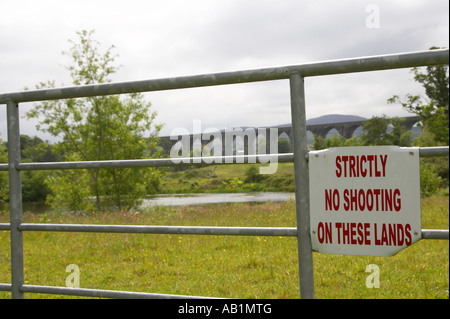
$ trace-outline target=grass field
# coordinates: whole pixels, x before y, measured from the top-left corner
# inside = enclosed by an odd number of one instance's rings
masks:
[[[181,171],[166,171],[161,176],[161,182],[160,191],[163,193],[197,193],[218,192],[222,193],[229,192],[277,191],[286,192],[294,192],[295,188],[294,184],[293,163],[279,163],[275,174],[258,175],[259,180],[250,181],[246,180],[246,172],[249,167],[249,164],[219,165],[214,165],[188,169]],[[251,164],[257,168],[269,166],[268,164]]]
[[[295,237],[254,237],[183,235],[110,234],[40,232],[24,232],[24,255],[25,283],[36,285],[64,286],[67,276],[66,265],[77,264],[80,270],[80,288],[89,288],[236,298],[299,298],[297,242]],[[314,254],[315,298],[449,298],[449,243],[443,240],[423,240],[392,257],[369,257]],[[290,201],[281,203],[243,204],[229,204],[183,207],[169,207],[153,209],[143,212],[112,212],[80,214],[40,214],[24,213],[24,222],[166,225],[245,226],[272,226],[295,227],[295,203]],[[449,229],[448,195],[422,199],[422,228],[434,228]],[[10,283],[10,248],[9,231],[0,231],[0,283]],[[377,264],[380,270],[380,288],[366,288],[366,279],[369,274],[365,270],[368,264]],[[26,294],[26,298],[72,298],[67,296],[36,294]],[[0,215],[0,223],[9,222],[9,214],[3,211]],[[0,298],[11,298],[10,292],[0,292]]]

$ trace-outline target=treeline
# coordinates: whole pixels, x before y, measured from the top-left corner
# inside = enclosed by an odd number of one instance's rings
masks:
[[[64,175],[68,178],[78,178],[78,174],[74,170],[64,171],[56,171],[26,170],[22,172],[22,198],[24,202],[46,201],[50,202],[54,198],[55,193],[51,191],[57,187],[54,183],[56,179]],[[36,136],[32,137],[25,135],[20,135],[21,163],[42,162],[61,162],[68,161],[64,153],[58,153],[54,150],[59,148],[58,143],[52,144]],[[143,194],[154,194],[159,192],[160,183],[159,174],[156,170],[151,170],[146,183],[143,187]],[[8,172],[3,170],[0,174],[0,202],[8,201],[9,195]],[[8,163],[8,152],[7,142],[0,140],[0,163]],[[145,169],[140,169],[139,174],[143,174]]]
[[[375,116],[365,122],[363,126],[363,133],[350,139],[346,139],[338,134],[330,138],[324,138],[314,134],[314,141],[311,147],[315,150],[326,149],[326,148],[342,146],[364,146],[387,145],[395,145],[405,147],[411,146],[414,142],[411,137],[413,132],[403,125],[406,119],[397,117],[389,118],[384,115],[382,116]]]
[[[63,157],[52,152],[53,146],[45,142],[38,137],[31,137],[24,135],[20,135],[21,153],[21,162],[51,162],[63,160]],[[22,174],[22,196],[24,201],[44,201],[50,192],[49,188],[45,182],[48,172],[42,171],[24,171]],[[9,197],[8,190],[8,172],[0,172],[0,201],[7,201]],[[0,163],[8,163],[7,143],[0,140]]]

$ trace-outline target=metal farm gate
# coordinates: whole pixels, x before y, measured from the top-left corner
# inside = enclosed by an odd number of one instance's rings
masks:
[[[314,298],[313,263],[310,232],[308,149],[306,129],[304,78],[315,76],[449,64],[449,49],[434,50],[328,61],[280,67],[150,80],[69,87],[0,94],[0,104],[6,104],[8,129],[8,164],[0,164],[0,171],[9,171],[10,224],[0,223],[0,230],[10,231],[11,251],[11,284],[0,283],[0,291],[12,291],[12,298],[24,298],[24,293],[41,293],[113,298],[185,298],[189,296],[117,291],[32,285],[24,283],[23,246],[23,232],[31,231],[126,233],[224,235],[253,236],[297,236],[298,244],[299,284],[301,298]],[[38,224],[22,222],[22,195],[21,170],[48,170],[169,166],[175,165],[170,158],[159,159],[75,162],[21,163],[20,152],[19,103],[26,102],[155,91],[277,80],[289,80],[294,147],[292,154],[243,155],[238,157],[245,162],[267,163],[267,159],[275,159],[280,162],[294,162],[295,176],[296,215],[297,227],[213,227],[177,226],[66,224]],[[422,230],[422,239],[449,239],[449,230]],[[448,147],[420,148],[420,156],[449,156]],[[194,164],[203,162],[198,158],[190,158],[189,163]]]

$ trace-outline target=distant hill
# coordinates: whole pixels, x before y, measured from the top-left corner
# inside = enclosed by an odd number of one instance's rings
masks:
[[[355,122],[356,121],[365,121],[368,119],[360,116],[349,115],[333,114],[328,114],[330,115],[326,115],[315,118],[310,119],[306,121],[307,126],[308,125],[319,125],[333,123]]]

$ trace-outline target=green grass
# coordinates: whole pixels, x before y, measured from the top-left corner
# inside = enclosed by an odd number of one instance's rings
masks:
[[[63,286],[68,275],[65,270],[68,264],[77,264],[80,269],[80,287],[89,288],[237,298],[299,298],[297,246],[296,237],[253,237],[185,235],[112,234],[41,232],[24,232],[24,254],[25,284]],[[448,298],[449,280],[449,251],[448,240],[423,240],[392,257],[372,257],[314,254],[315,298]],[[243,204],[239,203],[203,206],[158,208],[144,212],[136,213],[129,212],[74,214],[55,214],[41,215],[24,213],[24,222],[163,225],[254,226],[295,227],[295,203],[290,201],[281,203]],[[448,196],[436,196],[422,200],[422,227],[448,229],[449,223]],[[10,283],[10,254],[9,231],[0,231],[0,283]],[[380,288],[366,288],[365,281],[368,274],[365,270],[368,264],[377,264],[380,270]],[[67,296],[39,294],[26,294],[26,298],[71,298]],[[0,222],[9,222],[8,213],[0,213]],[[11,298],[10,292],[0,292],[0,298]]]

